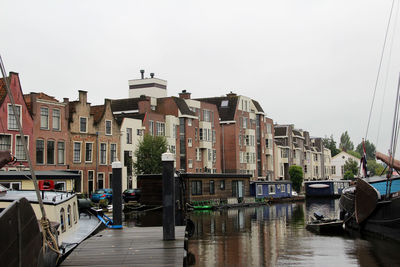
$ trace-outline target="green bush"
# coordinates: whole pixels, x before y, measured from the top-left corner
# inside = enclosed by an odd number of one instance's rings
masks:
[[[354,180],[354,175],[352,171],[346,171],[344,174],[344,179],[347,180]]]
[[[99,207],[102,208],[107,208],[108,204],[108,199],[101,199],[99,202]]]

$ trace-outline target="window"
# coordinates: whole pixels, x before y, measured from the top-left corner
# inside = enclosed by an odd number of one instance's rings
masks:
[[[201,152],[200,148],[196,148],[196,161],[201,161]]]
[[[80,117],[80,132],[86,133],[87,131],[87,118],[85,117]]]
[[[41,107],[40,110],[40,128],[43,129],[49,129],[49,112],[47,107]]]
[[[27,157],[24,150],[24,147],[21,136],[16,136],[16,147],[15,151],[16,151],[15,155],[18,160],[27,160]],[[26,136],[24,136],[26,144],[28,144],[28,137]]]
[[[75,211],[77,211],[76,207],[76,203],[74,201],[73,206],[73,217],[74,223],[77,223],[77,212]]]
[[[56,131],[60,130],[60,110],[58,109],[53,109],[52,114],[52,126],[53,130],[57,130]]]
[[[341,174],[344,175],[344,166],[341,166]]]
[[[229,103],[229,101],[227,100],[222,100],[221,105],[221,107],[227,107]]]
[[[194,160],[190,159],[188,161],[188,168],[191,169],[193,168],[193,161]]]
[[[225,190],[225,180],[221,180],[220,183],[220,190]]]
[[[1,185],[11,190],[21,190],[21,182],[0,182],[0,186]]]
[[[141,129],[137,129],[137,134],[138,136],[142,136],[143,134],[143,130]],[[131,142],[132,142],[132,141],[131,140]]]
[[[192,181],[191,183],[192,195],[202,195],[202,181]]]
[[[68,205],[67,210],[67,222],[69,227],[70,227],[72,226],[71,221],[71,207],[72,206]]]
[[[314,154],[314,161],[318,161],[318,154]]]
[[[109,173],[109,188],[112,188],[112,173]]]
[[[304,172],[307,173],[307,169],[308,169],[307,165],[304,165]]]
[[[107,163],[106,150],[107,144],[105,143],[101,143],[100,146],[100,164],[105,164]]]
[[[48,140],[47,143],[47,164],[55,164],[55,141],[51,140]]]
[[[111,156],[110,160],[110,163],[114,162],[118,159],[117,158],[116,144],[111,144],[110,147],[110,155],[111,153],[110,158]]]
[[[260,184],[258,184],[257,187],[257,195],[263,195],[263,186]]]
[[[216,156],[217,158],[216,154],[216,150],[214,148],[212,151],[212,162],[215,163],[216,163]]]
[[[165,136],[165,123],[161,122],[156,122],[156,135],[159,136]]]
[[[291,189],[291,188],[290,184],[287,184],[287,192],[290,193]]]
[[[59,141],[57,144],[58,156],[58,164],[65,164],[65,143],[63,141]]]
[[[11,130],[18,130],[18,127],[16,118],[14,114],[13,109],[11,104],[8,104],[8,129]],[[21,106],[19,105],[15,105],[16,110],[17,114],[16,114],[19,119],[21,124],[22,124],[21,115]]]
[[[108,120],[106,120],[105,123],[105,134],[108,135],[112,135],[112,121]]]
[[[104,187],[104,173],[98,173],[97,185],[97,189],[103,189]]]
[[[188,126],[192,126],[192,119],[190,118],[188,118]]]
[[[208,161],[210,162],[212,159],[212,150],[211,149],[207,149],[208,153]]]
[[[336,166],[331,166],[331,171],[334,176],[336,173]]]
[[[201,127],[199,130],[199,140],[202,141],[204,140],[203,134],[203,130]]]
[[[60,223],[62,232],[65,232],[66,231],[65,218],[65,212],[63,207],[60,211]]]
[[[78,163],[81,162],[81,143],[79,142],[74,142],[74,148],[73,157],[73,161],[74,163]]]
[[[280,190],[283,194],[284,193],[286,188],[285,184],[281,184],[280,186]]]
[[[210,189],[210,193],[211,195],[215,194],[215,184],[214,180],[210,180],[210,185],[209,183]]]
[[[275,185],[268,185],[269,194],[271,194],[269,195],[275,194]]]
[[[154,121],[149,121],[149,133],[150,135],[154,135]]]
[[[216,131],[214,130],[212,130],[212,142],[215,143],[216,143]]]
[[[319,173],[319,171],[318,166],[315,166],[315,174],[318,175]]]
[[[44,140],[40,139],[36,140],[36,164],[44,164]]]
[[[126,143],[128,144],[132,144],[132,128],[126,128]],[[139,133],[139,130],[138,131]]]
[[[266,127],[267,133],[272,133],[272,129],[271,124],[267,124]]]
[[[198,128],[196,126],[195,131],[195,141],[197,141],[198,132]]]
[[[86,143],[85,146],[85,162],[92,162],[92,157],[93,147],[93,143]]]
[[[281,148],[281,158],[288,158],[288,151],[290,151],[286,148]]]
[[[88,190],[89,194],[93,192],[94,188],[93,189],[94,183],[93,184],[94,177],[94,172],[93,170],[89,170],[88,173]]]
[[[192,138],[188,138],[188,147],[192,147]]]
[[[0,150],[11,151],[11,135],[0,135]]]

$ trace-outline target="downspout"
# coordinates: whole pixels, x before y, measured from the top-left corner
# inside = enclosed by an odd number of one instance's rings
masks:
[[[96,172],[95,179],[96,183],[94,183],[93,188],[94,191],[97,190],[98,178],[98,167],[99,153],[98,138],[99,132],[96,132],[96,151],[97,149],[96,154]],[[104,177],[103,178],[104,180]]]
[[[222,159],[223,169],[223,173],[225,173],[225,164],[224,149],[224,124],[222,124]]]

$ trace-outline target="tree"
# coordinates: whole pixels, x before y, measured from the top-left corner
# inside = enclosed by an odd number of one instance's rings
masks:
[[[162,173],[162,166],[161,155],[167,151],[167,142],[165,136],[154,136],[146,134],[143,139],[139,142],[138,147],[134,153],[137,159],[137,161],[133,163],[133,167],[136,174],[157,174]]]
[[[290,180],[292,181],[292,185],[294,189],[296,192],[300,192],[300,190],[303,180],[303,171],[301,167],[296,165],[292,165],[291,167],[290,165],[289,172]]]
[[[323,143],[324,147],[330,149],[332,158],[333,157],[336,156],[340,151],[336,146],[336,141],[334,141],[333,136],[332,134],[330,137],[330,138],[325,137],[324,139],[323,137]]]
[[[368,142],[370,141],[368,140],[365,141],[365,146],[367,158],[367,160],[374,160],[375,158],[376,147],[375,146],[372,142]],[[356,151],[362,155],[363,155],[363,147],[362,142],[357,146]]]
[[[361,159],[361,155],[356,151],[350,150],[349,151],[345,152],[359,159]]]
[[[348,150],[352,150],[354,149],[354,145],[352,141],[351,141],[347,131],[346,130],[344,134],[343,132],[340,138],[340,143],[339,148],[344,151],[347,152]]]
[[[347,180],[353,180],[354,178],[354,174],[350,171],[346,171],[344,174],[344,179]]]
[[[384,170],[384,166],[383,165],[379,163],[374,160],[367,160],[367,166],[369,173],[370,171],[370,176],[374,176],[375,175],[380,176]]]
[[[350,171],[353,175],[357,175],[358,173],[358,163],[354,160],[350,158],[345,162],[344,167],[344,172]]]

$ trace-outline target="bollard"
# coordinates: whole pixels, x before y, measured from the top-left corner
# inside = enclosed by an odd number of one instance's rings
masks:
[[[113,198],[112,196],[113,214],[113,228],[120,228],[115,226],[121,226],[122,229],[122,166],[121,162],[113,162],[112,165],[112,192]]]
[[[175,240],[175,189],[174,166],[174,154],[167,152],[162,154],[162,163],[163,167],[162,176],[162,181],[163,189],[162,187],[163,201],[163,240]]]

